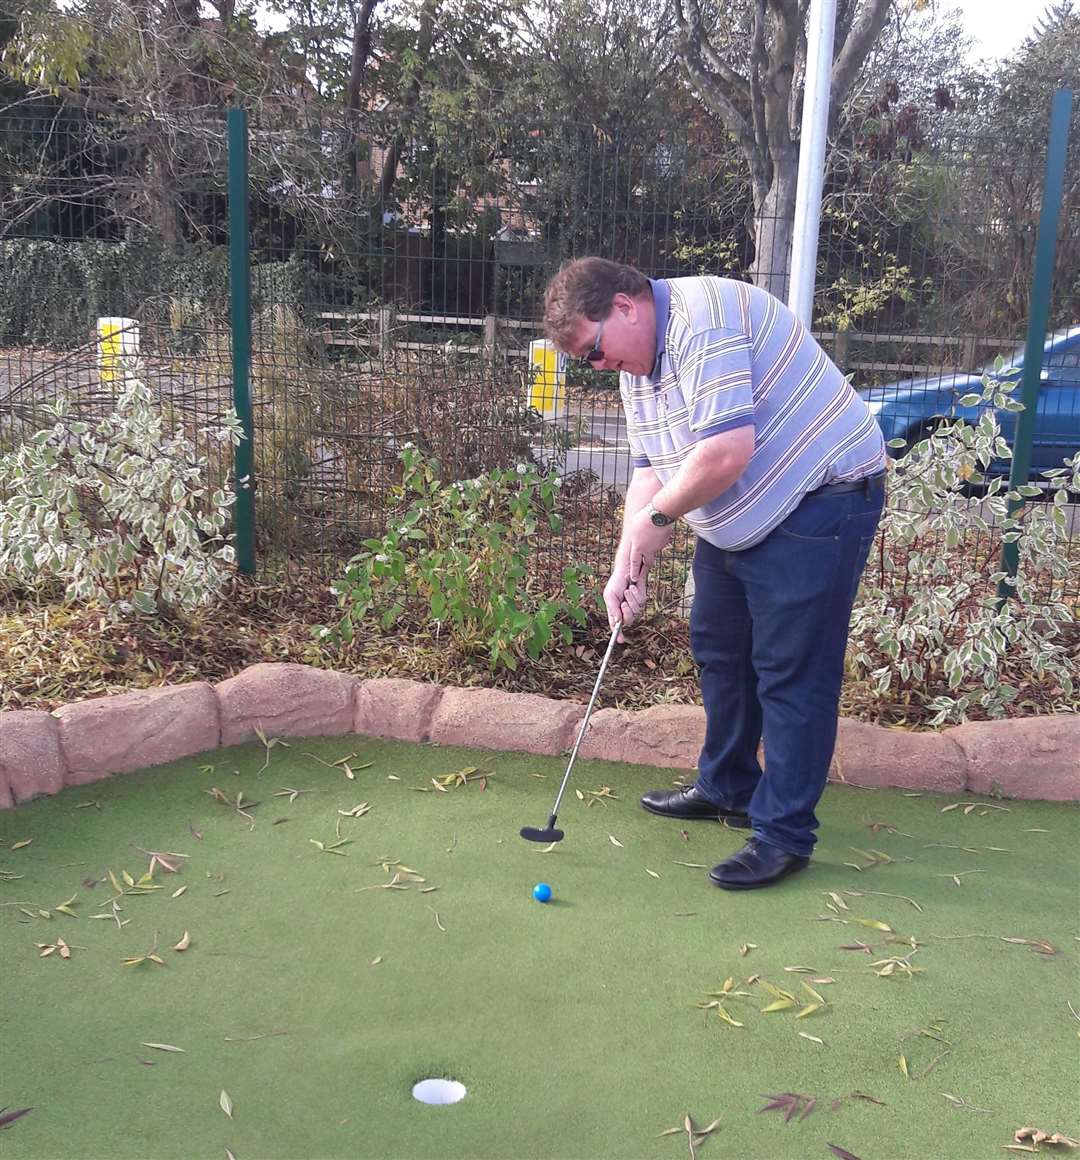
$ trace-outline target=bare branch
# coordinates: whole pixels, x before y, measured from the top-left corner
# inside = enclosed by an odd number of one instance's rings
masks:
[[[848,33],[835,54],[832,72],[830,99],[831,119],[835,119],[862,64],[884,27],[892,0],[865,0]]]
[[[703,34],[700,10],[695,0],[685,0],[691,12],[685,10],[683,0],[674,0],[674,13],[680,36],[678,54],[689,82],[701,99],[722,121],[736,139],[740,149],[749,163],[753,164],[756,148],[754,134],[742,113],[735,105],[735,95],[722,79],[710,71],[703,60],[702,49]]]

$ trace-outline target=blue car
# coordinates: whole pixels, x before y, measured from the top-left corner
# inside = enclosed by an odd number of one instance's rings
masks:
[[[1031,478],[1038,481],[1041,471],[1061,467],[1062,461],[1080,451],[1080,324],[1050,335],[1045,342],[1031,463]],[[959,399],[969,393],[982,392],[982,374],[955,374],[901,381],[860,391],[882,428],[886,440],[902,439],[908,448],[929,434],[942,419],[954,415],[975,424],[983,408],[976,406],[960,407]],[[1020,401],[1025,349],[1021,347],[1005,360],[999,372],[991,364],[985,372],[1000,380],[1016,382],[1013,398]],[[1012,446],[1016,430],[1017,412],[1000,410],[997,415],[1003,437]],[[1009,464],[999,460],[989,472],[1008,475]],[[890,455],[903,454],[906,448],[890,449]]]

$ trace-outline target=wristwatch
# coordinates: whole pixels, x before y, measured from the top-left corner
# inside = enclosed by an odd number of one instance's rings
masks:
[[[675,522],[675,518],[668,515],[658,510],[650,500],[646,509],[654,526],[661,527],[669,526]]]

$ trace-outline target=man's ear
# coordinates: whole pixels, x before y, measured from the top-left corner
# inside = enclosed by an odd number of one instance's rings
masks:
[[[630,296],[624,293],[620,292],[614,295],[612,302],[613,308],[620,311],[626,317],[627,321],[632,322],[636,321],[638,310],[638,303]]]

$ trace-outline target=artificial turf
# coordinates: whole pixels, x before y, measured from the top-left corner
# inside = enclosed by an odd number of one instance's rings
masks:
[[[422,1158],[663,1158],[689,1155],[683,1117],[716,1130],[695,1140],[697,1156],[809,1160],[848,1152],[862,1160],[995,1157],[1022,1126],[1078,1136],[1080,811],[1072,806],[830,787],[820,808],[821,838],[812,868],[767,891],[727,894],[708,885],[707,868],[739,847],[744,835],[716,824],[667,822],[640,811],[636,797],[677,774],[580,760],[559,817],[567,839],[550,851],[519,839],[520,826],[545,824],[565,761],[347,737],[239,747],[60,793],[0,814],[0,1107],[34,1109],[0,1132],[2,1157]],[[424,1107],[409,1096],[414,1080],[449,1075],[468,1086],[466,1099],[450,1107]],[[130,893],[150,864],[140,849],[188,855],[155,867],[150,894]],[[439,792],[431,782],[471,766],[489,775]],[[762,1107],[785,1092],[803,1096],[794,1118]],[[721,1002],[739,1028],[706,1007],[730,978],[736,995]],[[799,1006],[761,1013],[777,997],[765,984],[799,997]],[[553,885],[552,903],[532,901],[537,881]],[[112,919],[110,870],[125,893]],[[39,952],[63,938],[71,958]],[[813,1001],[808,984],[828,1005],[796,1018]],[[163,961],[124,965],[154,949]]]

